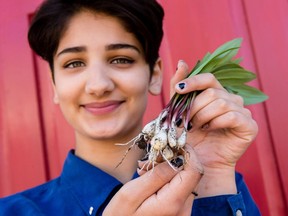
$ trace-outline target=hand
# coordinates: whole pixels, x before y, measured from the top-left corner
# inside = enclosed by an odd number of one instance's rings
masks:
[[[249,110],[244,107],[243,103],[243,99],[239,96],[227,92],[213,75],[209,73],[200,74],[190,78],[184,79],[189,73],[187,63],[180,61],[175,75],[171,81],[171,93],[176,92],[182,94],[197,90],[202,91],[196,98],[191,109],[191,117],[192,128],[189,132],[189,138],[186,142],[193,146],[199,159],[203,166],[205,174],[200,183],[198,191],[200,196],[205,196],[216,195],[226,193],[236,193],[235,178],[235,167],[238,160],[244,153],[256,136],[258,129],[256,122],[253,119]],[[178,82],[185,83],[185,88],[181,89],[178,86]]]
[[[188,162],[183,166],[181,163],[173,169],[167,162],[160,163],[152,169],[146,172],[140,172],[140,177],[125,184],[116,194],[105,209],[103,215],[115,215],[148,216],[152,215],[157,216],[163,215],[184,216],[191,215],[192,206],[194,198],[193,192],[201,177],[203,170],[191,146],[186,149],[188,150],[190,155]],[[145,164],[145,162],[140,162],[140,166]]]

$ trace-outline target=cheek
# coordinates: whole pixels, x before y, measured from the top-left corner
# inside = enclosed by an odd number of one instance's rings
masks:
[[[149,83],[149,77],[145,76],[134,76],[132,77],[127,77],[127,78],[123,87],[129,95],[133,95],[136,97],[146,97],[147,93],[148,95]]]
[[[79,94],[76,86],[71,85],[65,82],[59,82],[57,83],[56,84],[56,91],[58,99],[58,104],[62,114],[68,123],[69,124],[72,126],[75,124],[75,120],[77,116],[74,114],[76,113],[78,109],[79,101],[77,100],[78,96],[77,95]]]
[[[142,66],[141,64],[142,67],[135,68],[128,73],[124,75],[122,74],[123,75],[122,82],[123,86],[125,85],[127,89],[128,90],[132,93],[139,94],[147,93],[148,91],[150,80],[150,72],[148,66]]]
[[[133,85],[131,84],[129,88],[127,88],[128,93],[129,91],[131,101],[133,105],[134,115],[142,118],[146,109],[148,98],[148,91],[149,85],[148,87],[149,81],[149,79],[142,79],[138,79],[138,80],[133,82],[132,81]]]
[[[57,95],[59,103],[61,106],[74,100],[72,99],[78,96],[81,87],[79,79],[75,79],[74,81],[70,79],[63,79],[57,78],[59,79],[55,79],[55,91]]]

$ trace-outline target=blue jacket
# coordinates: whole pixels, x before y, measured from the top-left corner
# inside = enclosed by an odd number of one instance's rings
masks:
[[[73,149],[68,155],[65,162],[62,173],[59,177],[44,184],[34,188],[0,199],[0,215],[10,216],[19,216],[26,215],[37,216],[43,215],[54,216],[67,215],[71,216],[90,215],[101,215],[105,207],[109,202],[115,193],[120,189],[122,185],[118,180],[92,165],[74,155]],[[241,175],[236,173],[236,180],[239,193],[236,195],[227,195],[196,199],[193,206],[193,216],[228,215],[240,215],[239,210],[243,215],[251,215],[255,216],[260,215],[258,209],[250,195]],[[139,177],[135,172],[134,178]]]

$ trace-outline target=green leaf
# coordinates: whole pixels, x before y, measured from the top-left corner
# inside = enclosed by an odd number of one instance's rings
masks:
[[[219,71],[225,69],[243,69],[243,67],[242,67],[238,64],[231,61],[232,62],[225,63],[227,64],[220,65],[214,68],[211,72],[212,73],[216,73],[214,72]]]
[[[201,61],[204,62],[210,58],[211,54],[212,53],[208,52],[206,54]]]
[[[209,61],[206,65],[207,66],[203,67],[200,73],[203,72],[209,72],[213,70],[215,68],[226,64],[232,61],[232,59],[237,53],[239,48],[234,48],[226,51],[218,56],[216,56]]]
[[[225,43],[219,47],[212,53],[208,53],[204,56],[202,60],[197,62],[197,63],[191,71],[188,77],[201,73],[212,73],[221,84],[225,88],[231,93],[239,95],[243,97],[245,105],[253,104],[263,102],[269,97],[259,90],[253,87],[244,84],[255,79],[256,75],[252,72],[246,70],[238,64],[242,61],[242,58],[235,58],[235,57],[239,50],[240,46],[242,42],[242,38],[236,38],[236,39],[229,41]],[[183,94],[179,98],[183,99]]]
[[[225,87],[226,86],[242,84],[253,80],[256,78],[256,75],[253,73],[249,71],[245,70],[241,68],[229,68],[225,69],[219,70],[213,73],[214,75],[221,84],[221,85]]]
[[[244,59],[241,58],[237,58],[231,61],[234,62],[232,63],[238,64]]]
[[[268,96],[256,88],[246,85],[243,84],[241,85],[227,86],[226,88],[229,92],[242,96],[244,100],[244,104],[247,105],[249,105],[259,103],[264,101],[268,99]]]
[[[238,50],[240,47],[242,40],[241,38],[236,38],[236,39],[229,41],[222,45],[218,48],[210,55],[205,55],[204,59],[200,62],[199,66],[193,71],[192,70],[190,76],[195,75],[201,72],[202,69],[213,59],[218,56],[220,56],[232,50]]]
[[[193,69],[192,70],[192,71],[196,70],[199,66],[200,64],[200,60],[198,60]],[[190,75],[186,76],[189,77],[189,76]]]

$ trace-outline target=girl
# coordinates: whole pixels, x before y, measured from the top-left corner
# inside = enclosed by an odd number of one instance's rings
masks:
[[[259,212],[240,175],[235,172],[235,165],[257,134],[257,125],[248,110],[243,107],[243,100],[238,96],[229,94],[211,74],[203,74],[187,79],[188,67],[183,61],[179,61],[178,68],[171,82],[171,92],[185,93],[197,90],[203,91],[195,100],[191,113],[191,129],[188,136],[193,137],[188,143],[186,149],[189,154],[189,160],[184,164],[180,157],[172,161],[173,169],[165,162],[157,165],[152,171],[136,173],[138,167],[143,167],[145,152],[137,148],[133,148],[119,167],[115,169],[129,146],[114,145],[118,143],[125,143],[138,135],[142,128],[142,120],[149,93],[156,95],[160,93],[162,82],[162,61],[158,54],[163,34],[162,25],[164,13],[162,7],[154,0],[46,0],[37,11],[29,31],[29,42],[32,49],[49,63],[52,75],[55,96],[54,100],[60,107],[67,121],[75,129],[75,150],[70,151],[65,162],[62,173],[58,178],[37,187],[3,199],[0,203],[0,212],[5,215],[148,215],[258,215]]]

